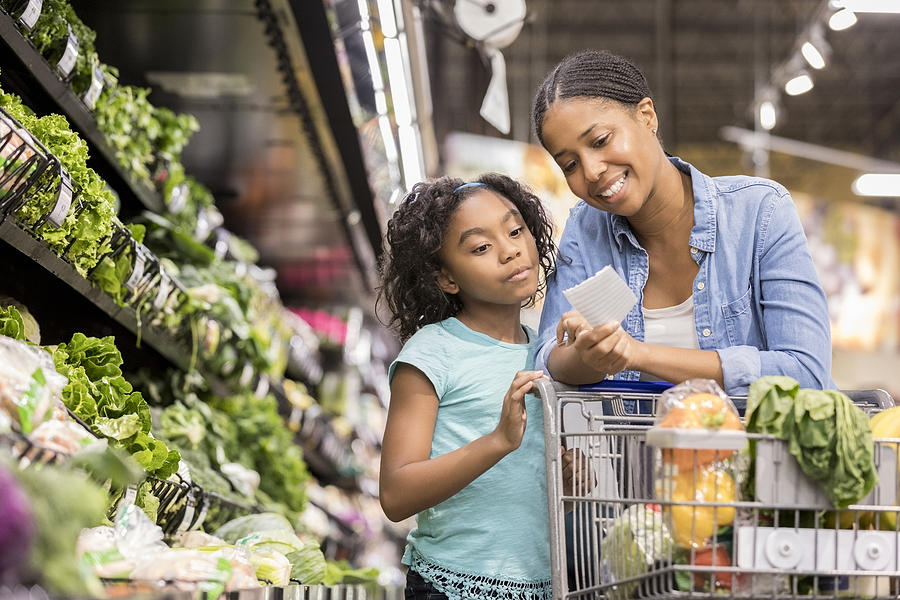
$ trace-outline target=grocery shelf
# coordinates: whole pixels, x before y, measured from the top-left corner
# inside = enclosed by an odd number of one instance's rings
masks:
[[[141,343],[151,347],[173,365],[186,372],[191,366],[190,351],[170,336],[158,331],[151,326],[139,324],[136,313],[132,308],[120,306],[113,301],[111,297],[80,275],[72,265],[57,255],[45,244],[19,225],[11,218],[7,218],[0,223],[0,238],[14,248],[48,271],[140,339]],[[219,394],[229,394],[228,388],[222,381],[204,374],[205,378],[213,391]]]
[[[38,85],[30,85],[28,81],[17,82],[27,86],[27,90],[14,89],[9,90],[26,96],[33,102],[38,101],[44,109],[62,113],[72,126],[91,145],[91,157],[90,166],[96,170],[118,194],[123,203],[131,204],[130,210],[137,212],[134,199],[144,208],[161,213],[164,208],[162,197],[150,187],[134,179],[119,163],[112,148],[107,143],[105,134],[99,129],[93,116],[81,100],[47,63],[43,57],[21,33],[10,16],[0,9],[0,52],[10,52],[15,55]],[[8,79],[12,74],[5,68],[2,75]]]

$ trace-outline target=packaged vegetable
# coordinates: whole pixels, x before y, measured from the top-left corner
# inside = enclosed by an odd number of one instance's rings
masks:
[[[0,407],[12,420],[21,432],[27,434],[45,420],[51,416],[54,403],[58,403],[63,388],[68,380],[56,371],[52,356],[41,348],[4,336],[0,336]]]
[[[665,477],[657,481],[657,497],[666,501],[666,511],[671,517],[670,527],[675,544],[680,547],[700,549],[708,546],[719,528],[731,524],[734,520],[735,482],[727,470],[708,466],[694,471],[682,471],[672,477]],[[686,502],[699,502],[704,504],[698,505],[690,505]]]
[[[665,523],[658,505],[635,504],[629,507],[615,519],[600,544],[600,554],[605,567],[603,570],[604,584],[614,584],[619,581],[638,577],[649,572],[655,560],[668,556],[671,550],[672,537]],[[639,585],[636,579],[607,590],[607,597],[616,600],[630,598]]]
[[[670,388],[661,394],[656,409],[655,426],[662,428],[719,431],[743,431],[743,426],[733,403],[715,381],[706,379],[692,379]],[[717,449],[663,448],[662,457],[664,463],[676,465],[680,470],[691,470],[730,458],[735,450]]]

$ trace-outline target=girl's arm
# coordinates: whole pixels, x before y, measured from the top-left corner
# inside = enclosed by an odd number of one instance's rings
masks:
[[[380,477],[380,501],[386,516],[396,522],[436,505],[454,495],[520,445],[526,424],[524,396],[532,389],[532,381],[544,375],[537,371],[520,371],[515,377],[504,399],[500,422],[495,430],[454,451],[434,458],[430,458],[432,440],[438,409],[438,398],[430,381],[421,371],[410,365],[402,363],[397,366],[391,385],[391,398],[382,446]]]

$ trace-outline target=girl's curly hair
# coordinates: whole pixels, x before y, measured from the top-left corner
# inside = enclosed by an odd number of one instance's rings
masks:
[[[387,245],[379,266],[381,280],[376,305],[383,300],[387,305],[390,315],[387,325],[393,328],[404,342],[423,326],[457,315],[463,306],[457,296],[446,294],[438,285],[435,277],[441,267],[438,256],[451,217],[462,201],[484,188],[480,186],[469,186],[456,190],[466,182],[458,178],[443,177],[433,180],[417,183],[402,201],[388,223],[386,237]],[[540,263],[546,277],[554,270],[556,247],[552,239],[552,223],[539,198],[525,186],[506,176],[489,172],[476,180],[511,201],[516,207],[535,240]],[[541,279],[537,292],[523,307],[532,306],[546,285]]]

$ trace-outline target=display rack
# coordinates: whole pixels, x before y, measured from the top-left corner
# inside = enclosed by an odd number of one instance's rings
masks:
[[[32,81],[19,81],[20,87],[27,88],[29,100],[40,104],[42,108],[65,115],[71,124],[91,145],[92,166],[118,194],[123,204],[130,204],[132,212],[136,212],[135,200],[143,207],[156,212],[162,211],[164,206],[161,196],[148,186],[134,179],[117,160],[114,152],[107,142],[105,134],[98,128],[96,121],[83,102],[55,72],[31,43],[21,34],[12,18],[0,10],[0,51],[9,52],[18,59],[23,67],[21,73]],[[13,74],[3,70],[4,77],[12,78]]]

